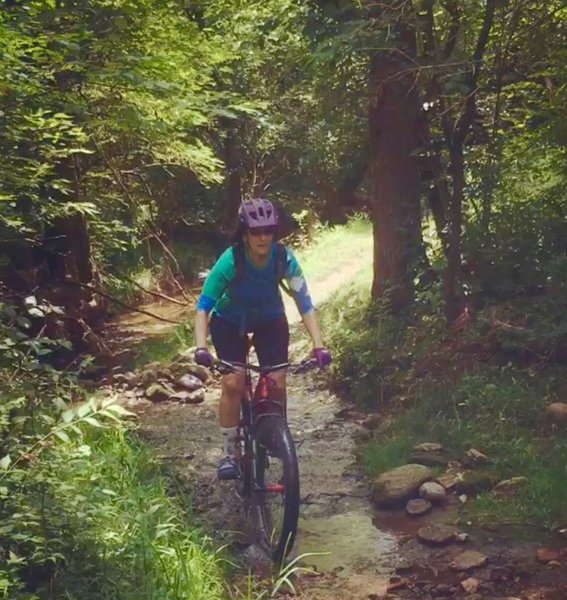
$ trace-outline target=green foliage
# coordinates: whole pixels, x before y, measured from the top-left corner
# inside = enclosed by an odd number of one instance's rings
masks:
[[[221,562],[206,537],[187,523],[187,515],[167,496],[166,483],[151,452],[136,442],[121,428],[101,429],[100,417],[118,415],[119,406],[110,405],[99,411],[84,415],[88,428],[82,428],[76,419],[69,421],[82,429],[80,435],[74,430],[53,444],[32,465],[17,475],[13,469],[1,479],[9,490],[3,510],[11,516],[5,519],[5,532],[12,541],[10,557],[5,566],[5,577],[12,582],[9,597],[16,598],[17,581],[22,576],[28,589],[35,588],[36,597],[42,597],[48,586],[69,598],[101,599],[110,597],[131,598],[224,598]]]
[[[492,198],[492,214],[487,228],[480,215],[473,213],[463,242],[467,268],[470,272],[470,293],[487,295],[491,297],[506,298],[526,294],[531,295],[547,290],[560,296],[567,282],[567,219],[567,202],[564,192],[565,181],[564,168],[567,158],[563,149],[551,146],[541,131],[518,137],[507,144],[501,163],[501,181]]]
[[[4,305],[0,322],[0,391],[3,401],[0,407],[0,596],[17,600],[30,600],[51,596],[82,599],[131,598],[179,599],[225,598],[225,587],[221,557],[177,503],[167,495],[167,484],[152,453],[135,440],[121,422],[131,414],[112,399],[85,398],[85,392],[77,385],[76,376],[54,370],[44,360],[59,349],[56,341],[26,335],[30,318],[18,314],[14,308]],[[29,310],[47,310],[42,306],[32,305]]]
[[[554,362],[564,360],[566,345],[565,328],[567,310],[563,296],[532,299],[490,307],[453,333],[439,327],[440,320],[430,317],[429,303],[435,296],[421,298],[423,303],[410,325],[396,320],[383,308],[369,309],[366,282],[360,281],[322,310],[325,330],[330,334],[335,357],[335,377],[344,394],[384,415],[384,419],[364,448],[363,463],[368,473],[376,473],[407,463],[413,445],[423,442],[441,442],[451,458],[459,460],[470,447],[480,449],[490,458],[491,466],[502,479],[524,475],[529,482],[512,501],[484,495],[478,499],[478,519],[513,518],[552,528],[567,519],[565,499],[567,476],[565,466],[566,430],[552,428],[543,415],[548,404],[563,400],[562,394],[566,382],[564,368]],[[507,513],[505,507],[510,502],[514,502],[514,510]]]

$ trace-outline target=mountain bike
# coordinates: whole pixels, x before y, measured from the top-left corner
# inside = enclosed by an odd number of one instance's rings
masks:
[[[222,374],[244,371],[246,379],[246,390],[241,400],[240,420],[237,433],[236,456],[239,472],[236,482],[238,494],[249,503],[255,517],[259,543],[275,563],[281,564],[294,545],[299,514],[300,494],[299,471],[295,445],[287,424],[285,402],[275,399],[273,380],[269,377],[270,373],[284,369],[297,373],[304,372],[317,366],[313,358],[297,363],[287,363],[271,366],[263,366],[219,360],[215,361],[214,368]],[[253,386],[252,373],[258,373],[257,384]]]

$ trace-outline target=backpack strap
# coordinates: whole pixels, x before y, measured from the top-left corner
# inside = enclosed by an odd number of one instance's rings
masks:
[[[285,245],[280,242],[276,242],[276,258],[275,265],[277,281],[284,292],[290,296],[293,296],[293,293],[285,282],[285,276],[287,269],[287,250]],[[246,260],[244,247],[242,243],[237,243],[232,246],[235,268],[235,277],[233,281],[236,282],[242,280],[245,274],[245,268]]]
[[[281,288],[285,293],[291,297],[293,296],[293,292],[285,282],[285,275],[287,271],[287,250],[285,245],[280,242],[276,242],[276,270],[277,280]]]
[[[239,243],[233,244],[232,249],[235,266],[235,272],[236,270],[234,281],[239,281],[243,279],[245,272],[245,260],[246,262],[244,246],[242,242]]]

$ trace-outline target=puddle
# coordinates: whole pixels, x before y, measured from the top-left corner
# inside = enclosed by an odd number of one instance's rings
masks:
[[[350,576],[354,572],[369,570],[374,573],[391,572],[391,566],[395,555],[399,548],[398,541],[395,535],[378,530],[373,524],[372,517],[357,510],[320,518],[302,518],[299,523],[299,531],[296,543],[296,553],[309,555],[304,558],[304,562],[315,567],[319,571],[336,571],[341,576]]]

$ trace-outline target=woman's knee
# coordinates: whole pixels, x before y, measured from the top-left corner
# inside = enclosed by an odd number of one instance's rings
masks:
[[[236,374],[230,374],[223,377],[222,386],[223,393],[227,395],[232,398],[239,398],[244,393],[245,389],[245,380],[244,375]]]

